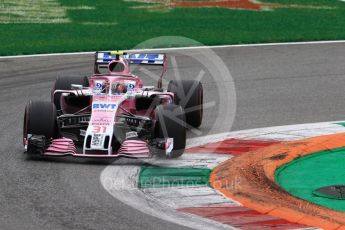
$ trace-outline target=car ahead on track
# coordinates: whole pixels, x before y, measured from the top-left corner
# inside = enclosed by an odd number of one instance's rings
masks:
[[[201,125],[203,112],[203,88],[199,81],[190,80],[170,81],[167,90],[162,89],[162,78],[167,69],[167,59],[165,54],[141,53],[129,54],[117,51],[95,52],[94,74],[90,77],[58,77],[51,92],[51,102],[43,101],[30,101],[25,108],[23,139],[25,151],[29,154],[36,155],[59,156],[70,155],[80,157],[122,157],[137,158],[150,157],[156,154],[170,158],[176,158],[183,154],[186,144],[186,130],[192,127],[196,128]],[[141,78],[131,73],[129,68],[131,64],[148,65],[160,65],[163,69],[158,81],[157,87],[151,86],[144,86]]]

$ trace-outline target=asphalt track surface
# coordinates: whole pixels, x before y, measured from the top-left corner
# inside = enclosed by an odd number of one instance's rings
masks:
[[[100,182],[100,172],[107,166],[104,162],[67,158],[30,160],[24,156],[21,137],[22,133],[22,121],[25,105],[28,100],[49,100],[50,89],[56,76],[78,76],[92,74],[93,55],[73,55],[75,56],[38,57],[11,59],[0,59],[0,128],[1,132],[0,139],[0,229],[154,229],[182,229],[183,227],[160,220],[133,209],[116,200],[104,190]],[[345,112],[345,43],[325,44],[221,48],[214,50],[230,70],[235,84],[237,109],[235,119],[231,130],[236,130],[281,125],[338,120],[343,120]],[[230,80],[216,83],[219,79],[213,78],[207,71],[203,78],[206,102],[214,102],[212,106],[205,110],[204,119],[200,135],[208,134],[215,120],[223,122],[223,126],[211,133],[230,131],[230,124],[226,123],[228,114],[214,115],[220,106],[228,106],[219,103],[219,92]],[[194,78],[199,72],[203,65],[178,53],[176,59],[181,75],[185,78]],[[113,164],[140,164],[140,161],[115,161]],[[169,67],[167,79],[173,78],[173,68]],[[154,81],[149,77],[145,77],[149,85]],[[190,137],[198,134],[190,133]],[[194,50],[185,53],[198,52]]]

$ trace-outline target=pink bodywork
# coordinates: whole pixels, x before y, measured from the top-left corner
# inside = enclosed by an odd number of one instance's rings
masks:
[[[119,105],[126,110],[135,115],[139,115],[148,117],[154,119],[154,113],[152,110],[136,111],[135,97],[131,97],[127,94],[113,95],[109,94],[103,95],[98,95],[92,94],[92,98],[90,103],[92,108],[91,118],[89,124],[86,134],[98,132],[106,132],[110,129],[113,133],[113,128],[117,121],[117,116],[125,112],[119,108]],[[85,147],[86,135],[84,141],[84,146],[82,151],[76,147],[72,139],[64,138],[54,139],[46,150],[42,155],[57,156],[61,156],[70,155],[80,157],[102,157],[106,158],[111,157],[118,157],[145,158],[150,157],[150,153],[148,144],[146,141],[138,139],[132,139],[124,140],[118,151],[107,152],[96,149],[85,151]],[[123,71],[114,73],[109,71],[109,75],[93,75],[90,79],[90,91],[95,87],[95,82],[100,80],[106,82],[106,84],[110,85],[114,82],[135,82],[135,88],[131,92],[133,95],[142,93],[143,84],[141,79],[137,76],[130,73],[127,61],[122,59],[116,61],[117,62],[121,62],[125,67]],[[172,103],[175,94],[168,92],[156,92],[160,97],[163,104],[168,103]],[[116,109],[94,109],[94,103],[107,103],[116,105]],[[110,66],[115,61],[113,61],[108,64]]]

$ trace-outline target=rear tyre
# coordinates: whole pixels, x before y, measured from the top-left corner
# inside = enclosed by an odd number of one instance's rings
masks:
[[[173,149],[168,157],[175,158],[181,156],[184,152],[186,145],[186,135],[185,120],[185,116],[182,107],[177,105],[170,104],[166,105],[161,105],[157,106],[155,110],[156,122],[155,126],[154,133],[155,138],[173,138]]]
[[[87,77],[85,76],[83,77],[58,77],[55,81],[54,86],[51,93],[52,95],[52,101],[55,105],[57,110],[61,110],[60,100],[61,94],[62,93],[57,93],[53,94],[55,90],[71,90],[71,84],[74,84],[83,85],[83,87],[89,87],[89,81]]]
[[[177,81],[173,80],[169,82],[168,88],[168,92],[171,92],[175,94],[175,103],[182,106],[185,112],[186,120],[187,124],[191,126],[196,128],[200,127],[202,122],[203,112],[203,88],[201,82],[193,80],[185,80]]]
[[[24,121],[24,127],[23,134],[24,144],[27,144],[29,135],[44,136],[46,140],[53,138],[57,138],[59,135],[58,126],[57,128],[56,109],[54,103],[43,101],[30,101],[27,105],[25,110]],[[28,153],[35,152],[30,150],[30,146],[28,146]]]

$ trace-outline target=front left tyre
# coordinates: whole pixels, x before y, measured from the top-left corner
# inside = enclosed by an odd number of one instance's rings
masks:
[[[44,137],[44,140],[49,140],[53,138],[57,138],[59,136],[59,132],[57,124],[57,118],[55,105],[53,103],[45,101],[30,101],[25,108],[23,134],[24,145],[27,145],[28,149],[28,153],[32,152],[30,148],[31,147],[28,143],[30,137],[35,136],[40,136]]]

